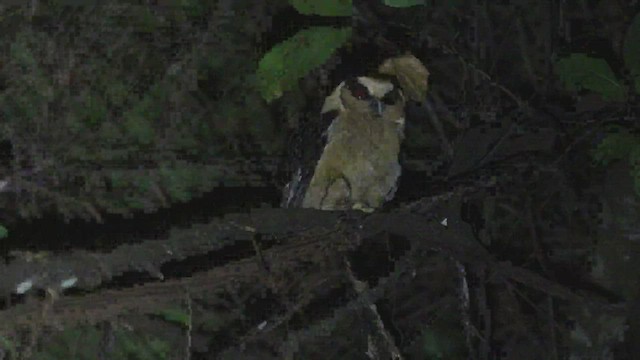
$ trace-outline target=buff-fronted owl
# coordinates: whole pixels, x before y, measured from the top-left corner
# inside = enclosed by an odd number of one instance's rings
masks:
[[[369,77],[355,77],[342,82],[325,101],[321,112],[324,117],[330,116],[332,120],[326,132],[326,142],[308,183],[304,189],[299,186],[303,193],[297,206],[325,210],[345,210],[354,209],[370,212],[382,206],[384,202],[393,199],[401,172],[399,161],[400,146],[403,138],[405,99],[401,90],[388,80]],[[302,175],[299,169],[296,179],[289,184],[289,192],[293,194],[295,181],[300,182]]]

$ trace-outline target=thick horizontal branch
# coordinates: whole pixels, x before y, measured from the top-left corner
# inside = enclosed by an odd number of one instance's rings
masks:
[[[468,225],[459,219],[459,204],[455,200],[437,210],[429,219],[402,209],[386,213],[332,212],[302,209],[262,209],[243,214],[231,214],[205,225],[198,225],[186,230],[173,230],[168,239],[146,241],[136,245],[125,245],[108,254],[74,253],[53,258],[41,263],[18,262],[0,266],[2,288],[5,292],[16,284],[7,285],[7,279],[54,279],[53,273],[77,277],[77,288],[90,290],[126,271],[142,271],[157,272],[157,281],[133,288],[120,290],[105,290],[81,297],[69,296],[58,299],[47,323],[74,323],[88,318],[93,321],[106,319],[124,311],[148,312],[160,309],[168,303],[181,297],[184,292],[195,293],[219,289],[229,282],[258,281],[264,272],[255,256],[245,254],[243,258],[234,259],[194,274],[185,279],[164,279],[159,269],[167,261],[185,259],[190,256],[208,253],[241,242],[253,243],[255,234],[271,235],[279,239],[275,244],[264,244],[264,260],[278,268],[284,269],[301,261],[319,263],[329,256],[355,248],[360,241],[380,232],[386,232],[407,238],[413,247],[437,250],[463,263],[490,269],[501,274],[500,279],[514,280],[530,287],[569,301],[587,302],[584,298],[565,287],[525,269],[500,264],[479,244],[474,240]],[[3,319],[0,325],[0,332],[10,331],[17,325],[29,323],[42,303],[35,302],[14,306],[0,313]],[[45,289],[55,289],[52,285],[41,282]],[[443,226],[439,220],[447,218],[447,226]],[[598,301],[597,305],[606,305],[606,302]]]

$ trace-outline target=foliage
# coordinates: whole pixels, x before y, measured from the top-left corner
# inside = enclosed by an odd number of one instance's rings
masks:
[[[290,0],[291,5],[301,14],[309,15],[332,16],[350,16],[352,13],[352,0],[326,0],[322,1],[306,0]]]
[[[640,94],[640,13],[637,13],[633,19],[627,30],[624,42],[623,55],[625,66],[630,70],[631,74],[634,78],[635,91]]]
[[[44,349],[31,357],[36,360],[77,359],[77,360],[90,359],[96,359],[100,346],[100,341],[102,333],[93,327],[86,326],[67,329],[49,339],[50,341]],[[139,335],[130,331],[119,329],[114,330],[114,347],[108,359],[169,359],[171,354],[171,347],[166,343],[159,340]]]
[[[464,343],[460,337],[460,333],[459,329],[451,330],[433,329],[429,328],[422,333],[422,338],[418,340],[423,342],[423,353],[427,359],[439,360],[442,359],[460,359],[465,358],[462,356],[454,356],[454,354],[460,353],[462,348],[464,350]]]
[[[605,166],[616,160],[628,160],[631,166],[631,175],[633,179],[636,193],[640,196],[640,136],[633,134],[622,128],[616,128],[613,133],[609,133],[596,147],[592,153],[592,157],[597,164]]]
[[[257,56],[252,47],[253,35],[244,31],[244,24],[255,22],[250,13],[239,15],[238,22],[228,22],[225,15],[215,12],[216,4],[185,0],[171,0],[167,6],[143,6],[119,2],[91,7],[66,8],[55,1],[38,8],[38,21],[31,24],[23,21],[12,27],[7,23],[22,15],[7,12],[0,16],[0,25],[15,32],[1,39],[0,72],[0,110],[5,136],[11,143],[15,159],[10,170],[18,176],[21,191],[13,199],[3,198],[0,207],[14,209],[27,218],[39,216],[46,210],[54,209],[68,218],[78,217],[100,219],[100,214],[113,213],[126,215],[136,210],[152,211],[179,201],[186,201],[226,181],[237,182],[234,170],[225,168],[228,159],[265,154],[270,156],[281,152],[284,136],[256,90],[255,67]],[[242,9],[246,1],[237,1],[231,5]]]
[[[612,161],[626,158],[636,146],[640,144],[640,138],[621,128],[616,128],[606,136],[597,146],[593,153],[593,157],[597,164],[607,165]]]
[[[263,98],[268,102],[272,101],[282,96],[283,92],[294,89],[299,79],[303,77],[309,72],[324,63],[336,49],[343,45],[350,38],[351,28],[336,29],[332,27],[312,27],[300,31],[290,38],[276,45],[265,54],[260,61],[256,72],[257,86]],[[352,12],[352,0],[332,0],[320,2],[307,0],[289,0],[290,4],[299,12],[306,15],[335,16],[350,16]]]
[[[308,29],[302,30],[289,39],[273,47],[260,61],[257,72],[260,90],[265,100],[271,101],[281,96],[284,91],[292,89],[300,78],[307,74],[308,72],[324,63],[334,51],[345,43],[350,36],[351,28],[336,29],[332,27],[313,27]]]
[[[6,355],[7,353],[12,358],[15,356],[16,352],[16,347],[14,343],[10,340],[4,337],[5,336],[0,336],[0,349],[4,350]]]
[[[558,71],[567,88],[574,90],[581,86],[600,94],[604,99],[617,100],[622,100],[626,98],[626,93],[608,65],[604,60],[591,58],[583,54],[573,54],[568,58],[561,59],[558,63]],[[631,166],[631,172],[634,182],[636,192],[640,197],[640,137],[618,127],[614,133],[610,133],[600,142],[592,153],[595,162],[602,165],[606,165],[614,160],[627,158]],[[640,94],[640,12],[633,19],[626,32],[623,49],[623,57],[625,65],[630,71],[636,92]]]
[[[624,100],[626,97],[627,90],[617,78],[608,64],[605,60],[594,58],[582,53],[574,53],[566,57],[558,59],[555,65],[557,73],[567,89],[574,91],[579,90],[583,88],[600,94],[606,100]],[[636,92],[640,94],[640,13],[634,17],[625,34],[623,50],[623,58],[626,68],[630,71],[635,87]]]
[[[169,309],[165,309],[159,312],[159,316],[161,316],[166,321],[178,324],[184,327],[187,327],[191,320],[189,314],[183,310],[179,308],[171,308]]]
[[[567,89],[574,91],[584,88],[598,93],[606,100],[623,100],[626,92],[624,87],[617,78],[605,60],[591,57],[585,54],[576,53],[564,58],[559,59],[556,64],[556,70],[561,80]]]
[[[384,4],[391,7],[396,7],[401,8],[414,6],[421,5],[425,5],[425,0],[383,0]]]

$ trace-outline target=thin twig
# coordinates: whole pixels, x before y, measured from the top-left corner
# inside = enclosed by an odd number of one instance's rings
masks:
[[[379,334],[383,339],[388,351],[391,355],[393,360],[402,360],[403,358],[390,333],[386,329],[378,312],[375,304],[365,297],[362,298],[374,317],[374,321]],[[348,276],[352,284],[355,291],[359,294],[361,294],[368,289],[368,285],[365,283],[357,279],[353,273],[351,267],[349,260],[345,256],[344,260]]]
[[[185,360],[190,360],[191,356],[192,339],[193,321],[193,316],[192,303],[190,295],[187,289],[185,289],[185,299],[186,301],[188,318],[186,335],[185,352]]]

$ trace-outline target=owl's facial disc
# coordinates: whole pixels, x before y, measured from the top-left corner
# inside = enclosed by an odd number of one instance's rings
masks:
[[[385,95],[394,89],[394,85],[387,81],[365,77],[355,77],[345,81],[344,86],[350,96],[345,99],[343,99],[349,108],[355,109],[359,109],[362,111],[366,111],[372,115],[381,116],[383,113],[387,104],[381,100]],[[356,103],[360,101],[360,105]]]
[[[394,89],[394,85],[390,82],[385,80],[368,77],[358,77],[356,81],[367,89],[370,96],[380,99],[384,97],[388,93]]]

